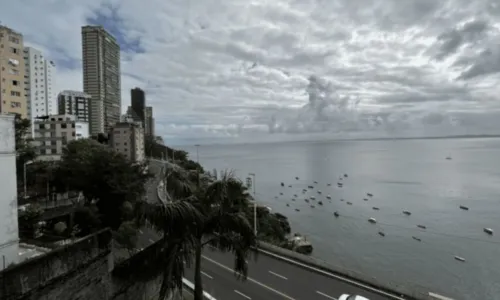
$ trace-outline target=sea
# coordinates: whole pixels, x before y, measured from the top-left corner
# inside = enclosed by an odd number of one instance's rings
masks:
[[[408,139],[349,141],[267,143],[263,144],[203,145],[198,146],[199,161],[208,170],[231,170],[244,181],[250,172],[255,174],[255,190],[258,201],[287,216],[294,232],[303,233],[315,248],[312,256],[391,284],[415,287],[456,299],[500,299],[500,138],[474,138],[458,139],[448,138],[443,139]],[[313,208],[303,200],[312,194],[325,205]],[[196,159],[196,148],[186,147],[192,158]],[[302,189],[313,184],[315,188],[302,195]],[[485,234],[484,228],[494,229],[494,235]],[[368,223],[368,218],[376,218],[377,224]],[[464,262],[456,260],[455,255],[464,258]],[[341,215],[337,218],[332,215],[336,211]],[[466,206],[470,210],[463,210],[459,206]],[[405,215],[402,211],[409,211],[412,215]],[[326,199],[327,194],[331,196],[331,202]],[[338,187],[337,182],[342,182],[344,186]],[[416,226],[423,225],[426,230]]]

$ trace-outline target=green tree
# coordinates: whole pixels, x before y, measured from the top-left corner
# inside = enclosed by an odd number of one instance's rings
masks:
[[[189,172],[179,167],[174,167],[166,171],[167,190],[174,203],[185,203],[193,206],[198,212],[200,217],[197,222],[190,221],[184,222],[182,229],[177,233],[176,239],[167,242],[168,252],[172,253],[173,249],[180,249],[194,253],[195,288],[194,300],[203,300],[203,292],[201,272],[201,261],[202,251],[205,246],[209,245],[223,252],[232,252],[235,257],[234,269],[239,278],[246,279],[248,269],[246,261],[256,243],[256,238],[251,224],[247,218],[245,212],[249,204],[249,196],[242,182],[229,172],[225,172],[219,180],[204,183],[200,180],[192,181]],[[171,214],[162,213],[157,209],[150,209],[150,214],[144,214],[144,218],[148,220],[150,224],[161,231],[165,223],[169,221]],[[180,267],[174,270],[170,267],[165,268],[170,276],[177,278],[182,275],[184,268]],[[162,290],[168,290],[169,287],[162,286]],[[165,294],[160,294],[160,299],[165,296]],[[169,212],[165,208],[162,212]]]
[[[59,166],[54,175],[58,181],[70,190],[81,191],[88,207],[94,202],[98,209],[103,226],[108,226],[116,230],[125,219],[123,206],[126,201],[133,205],[144,195],[146,182],[151,178],[151,174],[147,172],[146,165],[141,163],[133,163],[120,154],[94,140],[88,139],[83,139],[70,142],[64,150]]]

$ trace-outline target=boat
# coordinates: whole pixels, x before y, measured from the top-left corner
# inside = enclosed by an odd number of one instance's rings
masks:
[[[286,206],[289,207],[290,206],[287,202]]]
[[[301,234],[296,233],[293,237],[289,238],[286,245],[286,248],[302,254],[311,254],[313,250],[313,246],[312,245],[305,237],[300,235]]]
[[[367,220],[371,223],[376,223],[376,219],[374,218],[370,218]]]
[[[336,217],[339,217],[339,213],[336,211],[332,214]]]
[[[294,194],[294,197],[297,197],[297,194]]]
[[[290,200],[294,201],[297,200],[293,198]]]
[[[295,177],[296,180],[299,180],[299,177]]]
[[[316,192],[319,194],[323,193],[319,190]]]
[[[366,198],[362,199],[365,201],[368,201],[368,199]]]
[[[278,196],[275,196],[275,199],[278,199]]]
[[[465,210],[469,210],[469,208],[465,206],[461,206],[463,205],[459,206],[460,209]]]
[[[417,227],[422,229],[426,229],[426,226],[422,225],[417,225]]]
[[[283,193],[280,193],[280,195],[283,195]]]
[[[490,228],[485,228],[482,230],[486,233],[490,235],[493,235],[494,231]]]
[[[308,187],[309,189],[313,189],[313,186],[309,185]]]
[[[327,186],[331,186],[331,183],[328,183]]]
[[[330,200],[331,199],[333,198],[329,195],[327,195],[326,198]]]
[[[412,237],[413,239],[420,242],[422,240],[420,238],[413,236]]]
[[[348,174],[344,174],[344,177],[347,178],[348,176]]]
[[[323,205],[323,202],[322,201],[318,201],[318,205]]]
[[[454,256],[455,260],[463,262],[465,262],[465,259],[462,257],[458,256]]]
[[[318,182],[316,181],[314,181],[314,184],[318,184]]]
[[[314,205],[310,205],[311,208],[315,208],[315,206]]]
[[[289,188],[293,187],[291,186],[293,185],[288,185]]]
[[[383,237],[385,236],[385,233],[381,232],[378,232],[379,235]]]
[[[352,203],[351,202],[347,202],[346,201],[347,205],[352,205]]]
[[[373,197],[373,194],[369,193],[367,193],[367,196],[372,197]]]
[[[379,210],[379,208],[377,207],[373,207],[373,210]]]
[[[411,215],[411,212],[405,210],[404,212],[403,210],[403,214],[407,215]]]
[[[345,200],[342,198],[339,200],[343,202]]]
[[[300,210],[301,209],[297,209],[296,207],[295,211],[299,212]]]
[[[310,196],[311,201],[312,200],[315,200],[315,197],[314,196]]]
[[[284,183],[282,182],[281,181],[281,186],[284,187]]]
[[[309,203],[309,199],[305,199],[305,202]]]
[[[447,160],[451,160],[452,159],[451,156],[447,156],[446,158]]]

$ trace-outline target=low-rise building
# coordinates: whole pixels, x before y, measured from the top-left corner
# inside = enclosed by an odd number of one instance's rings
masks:
[[[59,160],[64,148],[70,141],[82,138],[89,138],[89,123],[78,121],[75,115],[51,115],[37,119],[36,119],[33,126],[35,131],[34,140],[38,151],[39,159],[46,160]]]
[[[0,197],[0,270],[4,269],[10,265],[19,261],[19,243],[18,220],[17,197],[16,157],[15,146],[14,121],[14,115],[0,114],[0,175],[2,179],[0,182],[0,188],[1,192]]]
[[[109,144],[116,152],[123,154],[127,158],[131,160],[136,162],[140,162],[145,159],[144,136],[144,130],[140,122],[133,122],[127,121],[118,123],[110,130],[109,137]]]

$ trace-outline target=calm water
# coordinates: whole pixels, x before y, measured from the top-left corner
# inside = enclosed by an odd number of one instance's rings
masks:
[[[306,234],[315,247],[313,256],[361,272],[378,279],[404,285],[425,287],[430,291],[459,299],[500,299],[500,139],[443,139],[437,140],[353,141],[211,146],[201,146],[199,150],[200,162],[210,169],[230,168],[243,178],[250,172],[256,173],[256,187],[259,200],[288,216],[294,231]],[[300,190],[318,180],[318,187],[312,192],[318,200],[330,193],[333,202],[324,201],[324,207],[309,208]],[[344,173],[348,174],[343,188],[337,188],[336,181]],[[492,228],[497,235],[488,236],[483,231],[484,227]],[[368,217],[375,217],[379,223],[373,225],[367,222]],[[375,194],[369,201],[363,201],[367,192]],[[455,255],[465,258],[464,264],[453,259]],[[470,207],[469,212],[459,209],[460,204]],[[417,229],[416,224],[427,225],[427,230]],[[291,199],[293,194],[299,194],[299,199],[293,203]],[[342,216],[336,219],[331,214],[337,210]],[[403,210],[411,210],[412,216],[402,215]],[[386,237],[379,237],[377,231],[385,231]],[[413,240],[412,235],[421,238],[421,243]],[[341,198],[354,203],[350,207]],[[380,211],[373,211],[372,206],[380,207]],[[323,192],[322,196],[316,193],[317,188]],[[280,186],[282,180],[286,185],[285,189]],[[285,194],[275,199],[281,191]],[[297,206],[301,212],[294,212]],[[450,155],[453,160],[445,160]]]

